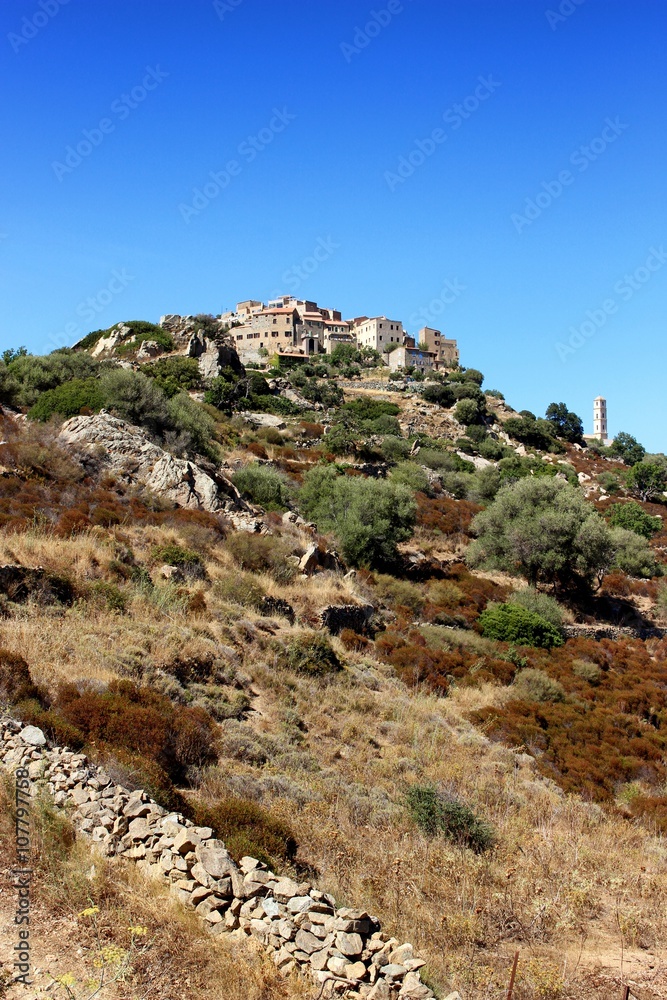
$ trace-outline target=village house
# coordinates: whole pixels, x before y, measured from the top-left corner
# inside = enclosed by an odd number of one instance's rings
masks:
[[[377,351],[382,354],[388,345],[394,343],[403,344],[405,332],[401,321],[391,320],[384,316],[369,318],[361,317],[356,323],[354,330],[359,348],[368,347]]]
[[[444,338],[440,330],[425,326],[419,330],[416,338],[417,344],[423,344],[428,351],[436,354],[438,365],[444,367],[455,367],[459,362],[459,354],[456,340]]]

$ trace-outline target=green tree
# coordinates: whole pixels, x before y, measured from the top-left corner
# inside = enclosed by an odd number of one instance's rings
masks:
[[[521,416],[510,418],[504,422],[503,429],[514,439],[529,446],[546,451],[554,451],[556,444],[553,424],[548,420],[535,418],[533,414],[528,411],[523,411]],[[560,450],[564,450],[562,445],[557,445]]]
[[[344,476],[333,466],[319,466],[306,474],[300,496],[300,507],[307,518],[316,522],[321,531],[332,532],[337,539],[345,559],[354,565],[376,567],[391,564],[397,557],[397,545],[411,537],[415,525],[416,507],[412,491],[408,487],[388,481]]]
[[[557,585],[565,583],[575,578],[587,581],[606,572],[613,560],[613,547],[610,532],[605,522],[585,499],[580,490],[562,480],[551,477],[527,477],[502,488],[491,505],[475,517],[471,526],[478,537],[468,550],[468,562],[473,566],[483,566],[521,574],[534,586],[540,579]]]
[[[425,387],[422,394],[422,398],[426,401],[436,403],[445,408],[449,408],[454,405],[455,401],[454,393],[451,387],[437,382],[429,382]]]
[[[660,465],[642,461],[633,464],[626,477],[627,486],[634,495],[644,502],[654,500],[661,496],[667,487],[667,469]]]
[[[631,435],[625,432],[620,432],[615,438],[609,449],[609,453],[613,456],[618,456],[627,466],[632,466],[644,460],[646,452],[645,448]]]
[[[546,419],[553,424],[556,436],[571,443],[583,444],[583,433],[584,429],[582,420],[576,413],[569,411],[565,403],[553,403],[548,406],[546,412]]]
[[[636,501],[629,502],[615,504],[611,509],[609,520],[610,526],[623,528],[634,532],[648,539],[662,528],[662,518],[649,515]]]
[[[41,393],[39,397],[28,413],[29,418],[46,422],[54,412],[66,418],[77,415],[84,410],[98,412],[105,404],[105,395],[97,379],[74,379],[59,386]]]
[[[482,422],[483,416],[477,399],[465,398],[459,401],[454,410],[454,416],[457,421],[465,425],[472,425]]]
[[[660,571],[647,540],[633,531],[619,527],[611,529],[611,536],[613,548],[613,566],[634,577],[643,578],[649,578],[658,575]]]

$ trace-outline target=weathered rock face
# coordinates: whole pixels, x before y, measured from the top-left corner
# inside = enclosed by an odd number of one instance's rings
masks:
[[[271,954],[276,965],[285,975],[298,968],[319,983],[321,998],[349,990],[368,1000],[430,1000],[434,993],[420,981],[419,969],[426,963],[415,957],[412,944],[400,944],[381,930],[380,921],[365,911],[337,906],[333,897],[307,883],[276,875],[255,858],[243,857],[237,865],[210,827],[198,827],[178,813],[168,813],[140,789],[132,791],[114,783],[104,769],[95,766],[82,754],[46,745],[44,734],[34,726],[25,726],[13,719],[0,716],[0,763],[10,769],[25,768],[31,780],[31,796],[44,787],[53,797],[57,807],[68,807],[74,825],[106,856],[115,856],[137,864],[148,876],[164,883],[176,900],[195,912],[213,937],[229,932],[254,938]]]
[[[64,423],[59,436],[60,441],[67,446],[78,446],[89,453],[102,454],[105,464],[128,482],[141,485],[181,507],[200,509],[215,513],[223,513],[238,529],[254,532],[262,530],[262,523],[257,510],[243,500],[230,479],[219,472],[212,476],[190,460],[176,458],[152,442],[144,430],[103,411],[98,415],[74,417]]]
[[[31,597],[37,599],[40,603],[49,604],[56,601],[66,604],[71,604],[74,599],[74,593],[72,585],[67,580],[49,575],[43,567],[28,567],[11,564],[0,566],[0,593],[4,593],[13,601],[19,603],[27,600]]]

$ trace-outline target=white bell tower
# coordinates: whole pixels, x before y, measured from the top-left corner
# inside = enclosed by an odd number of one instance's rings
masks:
[[[603,397],[599,396],[595,398],[593,405],[593,436],[602,440],[603,442],[607,440],[608,436],[607,409],[607,400]]]

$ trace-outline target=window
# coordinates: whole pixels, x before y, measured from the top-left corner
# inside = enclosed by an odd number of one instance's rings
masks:
[[[253,335],[254,334],[250,333],[246,335],[246,339],[253,339]]]
[[[277,320],[274,316],[273,321],[274,326],[276,323],[277,325]]]
[[[276,331],[272,331],[271,334],[272,338],[275,338],[279,336],[279,333]]]
[[[236,341],[242,341],[243,337],[242,333],[241,335],[237,335],[236,339],[238,340]]]

